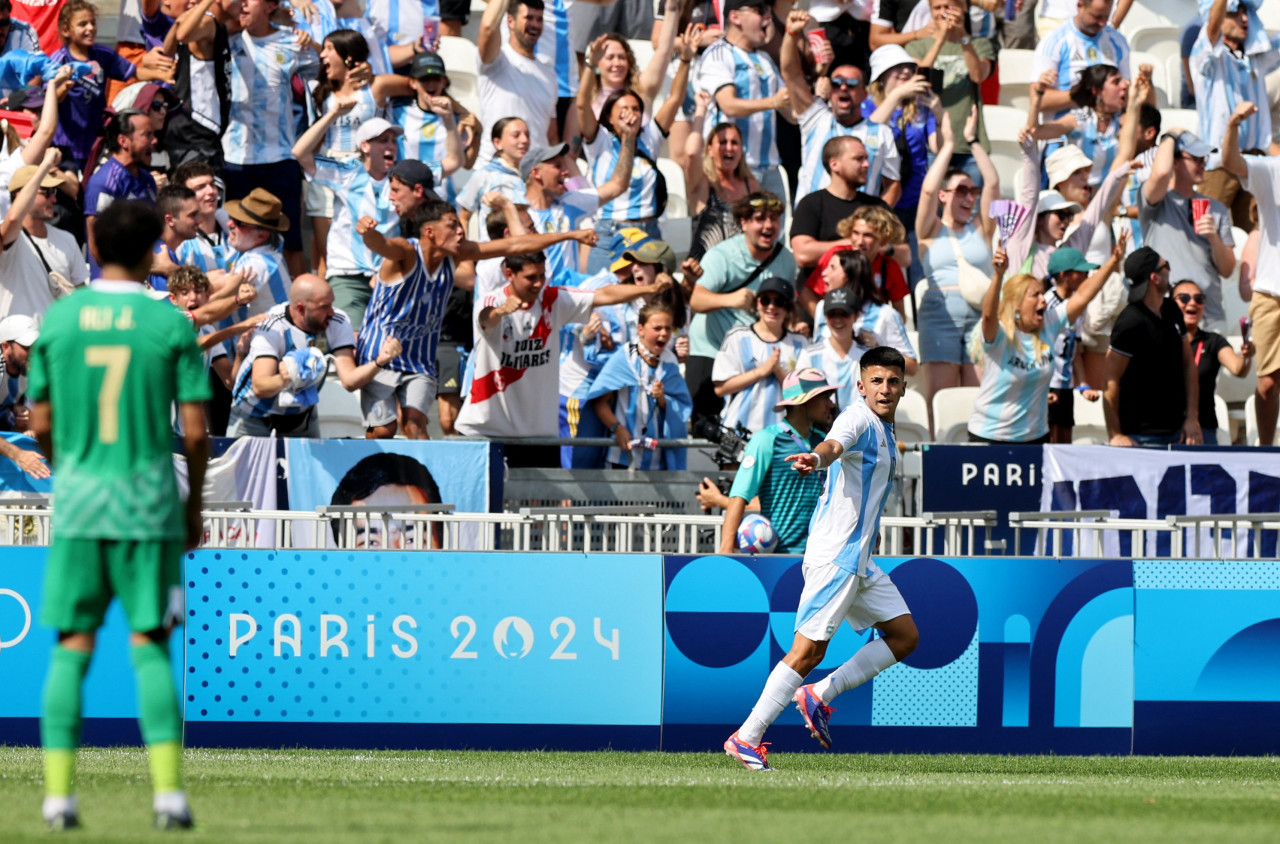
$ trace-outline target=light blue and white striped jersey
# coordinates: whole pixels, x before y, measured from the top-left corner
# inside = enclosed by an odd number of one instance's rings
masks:
[[[395,337],[401,344],[404,351],[386,367],[395,371],[437,375],[437,350],[444,313],[453,287],[455,266],[451,258],[444,259],[433,275],[429,273],[423,261],[417,238],[410,238],[415,251],[415,265],[406,277],[389,283],[379,278],[375,284],[360,331],[356,351],[357,364],[364,364],[376,358],[384,341],[389,337]]]
[[[375,32],[382,43],[388,47],[420,41],[424,35],[426,18],[430,17],[439,18],[440,14],[438,0],[368,0],[366,14],[372,23]]]
[[[356,105],[347,113],[339,116],[330,127],[326,134],[321,150],[327,155],[338,153],[359,153],[359,145],[356,139],[357,133],[362,123],[383,115],[383,109],[378,105],[370,85],[357,90],[355,95]],[[328,111],[335,98],[335,93],[330,93],[324,103],[313,103],[314,111],[312,118],[313,122]],[[316,83],[310,83],[309,90],[314,93]]]
[[[394,72],[387,47],[375,30],[373,23],[366,18],[338,18],[334,7],[330,0],[314,0],[317,18],[315,24],[309,23],[303,15],[295,13],[294,18],[297,27],[307,32],[317,44],[321,44],[328,35],[338,29],[349,29],[359,33],[363,36],[369,48],[369,62],[372,72],[376,75],[390,74]]]
[[[876,334],[877,342],[870,347],[862,346],[855,339],[846,357],[842,357],[831,343],[825,320],[821,319],[822,331],[818,331],[818,322],[821,318],[823,303],[819,302],[815,317],[815,335],[820,341],[805,348],[797,365],[797,370],[812,366],[827,374],[828,383],[838,386],[837,396],[841,408],[846,407],[857,398],[856,385],[859,375],[856,367],[863,354],[874,346],[887,345],[914,360],[918,357],[908,338],[902,318],[891,305],[868,304],[851,327],[855,338],[864,330]]]
[[[858,378],[858,364],[866,349],[854,342],[847,355],[842,355],[827,338],[821,342],[805,347],[798,358],[797,369],[816,368],[825,375],[828,384],[838,387],[835,394],[839,407],[845,408],[856,398],[861,401],[856,389]]]
[[[228,272],[243,269],[252,273],[252,283],[257,287],[257,296],[253,302],[238,309],[237,313],[228,318],[227,325],[270,310],[274,305],[287,303],[288,293],[292,280],[281,250],[269,242],[242,253],[230,251],[226,266]]]
[[[1085,67],[1101,64],[1116,66],[1124,79],[1131,79],[1129,64],[1130,48],[1126,38],[1110,25],[1104,26],[1096,36],[1087,36],[1078,29],[1072,17],[1040,41],[1035,52],[1031,78],[1037,78],[1046,71],[1053,69],[1057,72],[1057,89],[1066,91],[1078,81]]]
[[[536,232],[544,234],[568,232],[583,228],[582,223],[600,207],[598,191],[594,188],[581,191],[570,191],[554,199],[549,209],[528,208],[535,225]],[[567,240],[543,249],[547,257],[547,283],[564,284],[567,273],[579,271],[579,241]]]
[[[1263,106],[1239,126],[1240,150],[1268,150],[1272,139],[1271,111],[1265,107],[1269,100],[1265,76],[1280,65],[1280,51],[1277,47],[1277,37],[1272,37],[1268,50],[1236,56],[1226,45],[1221,36],[1216,44],[1209,44],[1206,26],[1194,45],[1190,58],[1190,70],[1195,81],[1196,107],[1199,119],[1198,135],[1216,147],[1222,142],[1230,116],[1239,103],[1248,101]],[[1215,151],[1209,158],[1207,169],[1221,168],[1221,154]]]
[[[888,126],[862,119],[855,125],[846,127],[839,123],[824,100],[817,97],[799,119],[802,147],[802,161],[794,201],[798,203],[807,194],[823,189],[830,183],[830,177],[823,165],[821,154],[826,143],[833,137],[850,136],[859,138],[866,148],[868,159],[868,172],[866,185],[861,190],[872,195],[879,196],[881,177],[897,181],[900,177],[901,156],[894,141],[893,130]]]
[[[598,219],[612,221],[634,221],[657,216],[659,212],[656,192],[659,175],[655,166],[665,135],[655,122],[650,120],[640,131],[637,141],[637,151],[633,161],[629,185],[623,193],[600,208]],[[607,183],[612,176],[621,153],[621,143],[617,136],[601,127],[592,141],[584,145],[584,152],[590,171],[590,181],[597,186]]]
[[[1073,385],[1073,364],[1085,317],[1083,313],[1076,321],[1058,334],[1054,344],[1053,374],[1049,385],[1051,389],[1071,389]],[[1045,293],[1046,306],[1050,309],[1065,302],[1056,286],[1051,286]]]
[[[578,61],[570,40],[570,22],[573,16],[574,0],[546,0],[543,15],[544,27],[534,47],[534,56],[538,61],[549,65],[554,71],[558,83],[557,96],[561,98],[576,96],[579,86]],[[502,43],[507,43],[510,36],[510,30],[505,15],[500,23],[500,35]]]
[[[293,74],[313,76],[318,64],[318,57],[313,51],[300,49],[294,29],[280,28],[261,38],[253,38],[246,31],[231,36],[231,103],[227,129],[223,137],[224,157],[228,163],[243,165],[272,163],[292,159],[292,147],[296,139],[291,83]]]
[[[234,254],[224,238],[216,245],[209,240],[200,232],[195,237],[183,242],[179,247],[177,251],[179,262],[184,265],[195,266],[207,274],[213,270],[224,269],[230,257]]]
[[[770,343],[761,338],[751,325],[735,327],[727,333],[713,364],[712,378],[713,382],[722,382],[751,370],[768,360],[775,349],[780,350],[779,365],[788,372],[796,370],[799,357],[808,342],[804,336],[793,332],[787,333],[780,342]],[[730,428],[740,424],[755,432],[781,421],[786,414],[774,411],[774,407],[782,397],[782,386],[778,378],[771,375],[728,397],[726,405],[721,414],[722,422]]]
[[[1139,205],[1138,195],[1147,176],[1151,170],[1158,147],[1154,146],[1137,156],[1142,162],[1141,168],[1136,168],[1126,177],[1125,184],[1122,190],[1122,203],[1127,207],[1135,207]],[[1143,231],[1138,218],[1124,218],[1121,222],[1130,230],[1130,238],[1128,246],[1128,254],[1143,246]]]
[[[233,406],[239,406],[252,417],[261,418],[272,415],[292,415],[304,413],[310,409],[310,405],[294,405],[284,408],[277,408],[277,395],[266,398],[257,396],[252,389],[252,376],[253,362],[260,357],[269,357],[280,361],[288,352],[316,345],[316,336],[310,335],[294,324],[288,313],[288,307],[285,303],[273,307],[264,321],[254,328],[248,353],[233,386]],[[324,332],[330,354],[342,349],[355,348],[355,338],[350,320],[344,311],[335,308],[332,319]]]
[[[599,337],[594,338],[592,343],[583,343],[580,333],[585,323],[568,323],[561,330],[559,392],[562,397],[584,400],[593,380],[609,357],[627,342],[635,339],[627,324],[629,303],[594,308],[592,314],[599,314],[614,343],[614,349],[607,351],[603,350]],[[574,289],[592,291],[618,283],[617,276],[607,268],[582,280]]]
[[[38,55],[43,53],[40,47],[39,40],[34,28],[30,24],[15,17],[11,17],[10,29],[0,54],[5,54],[15,50]]]
[[[443,162],[447,154],[447,132],[440,116],[419,106],[416,99],[406,99],[397,100],[392,107],[392,122],[404,129],[404,134],[398,138],[399,160],[419,160],[431,169],[435,182],[435,189],[447,202],[455,203],[458,195],[451,179],[445,180],[443,170]]]
[[[1089,185],[1096,188],[1100,184],[1112,167],[1118,147],[1118,135],[1120,123],[1118,114],[1111,120],[1105,130],[1099,130],[1097,116],[1092,108],[1073,108],[1070,113],[1076,120],[1077,128],[1064,137],[1065,143],[1077,146],[1093,163],[1089,178]]]
[[[368,276],[377,272],[382,260],[367,247],[355,228],[361,217],[372,217],[377,223],[378,230],[388,237],[396,237],[400,219],[390,201],[390,179],[374,181],[360,159],[338,160],[317,155],[315,159],[315,171],[309,180],[333,191],[335,196],[334,211],[331,228],[326,243],[326,277],[361,275]]]
[[[809,535],[804,557],[804,566],[831,564],[864,577],[878,572],[870,560],[878,538],[880,520],[893,483],[898,459],[898,451],[892,424],[881,420],[859,395],[837,417],[825,439],[841,444],[842,455],[826,469],[825,483],[809,527]]]
[[[968,426],[969,432],[988,439],[1004,442],[1030,442],[1048,434],[1047,407],[1048,390],[1054,369],[1054,346],[1059,334],[1068,329],[1065,303],[1060,303],[1044,312],[1044,325],[1037,336],[1016,330],[1013,342],[1000,326],[992,343],[983,342],[984,358],[980,388]]]
[[[732,86],[737,97],[748,100],[759,100],[774,97],[782,86],[781,75],[771,57],[763,50],[748,52],[722,39],[709,46],[698,61],[694,83],[696,91],[704,91],[712,95],[713,101],[704,123],[707,134],[716,125],[727,120],[738,126],[743,139],[744,154],[751,171],[759,178],[763,170],[781,164],[776,146],[775,113],[771,108],[746,117],[732,120],[725,117],[714,102],[715,93],[722,87]]]
[[[479,213],[487,216],[489,209],[481,203],[481,198],[488,192],[494,190],[500,191],[514,203],[522,204],[527,202],[525,186],[517,171],[512,169],[502,158],[495,157],[479,169],[473,172],[457,198],[457,208],[467,210],[474,214]],[[489,240],[483,224],[480,228],[480,240]]]
[[[667,436],[664,413],[684,413],[686,422],[690,408],[678,406],[674,396],[668,395],[668,406],[666,411],[661,410],[650,393],[654,384],[664,380],[664,372],[669,379],[671,371],[678,373],[678,363],[672,351],[663,349],[657,367],[650,367],[641,356],[638,343],[627,343],[615,353],[622,356],[635,381],[635,386],[620,386],[616,391],[614,413],[634,439],[661,439]],[[637,469],[643,471],[663,469],[663,448],[642,449],[638,451],[639,459]],[[624,453],[617,445],[608,447],[605,459],[612,464],[630,466],[632,453]],[[611,366],[623,366],[621,362]]]

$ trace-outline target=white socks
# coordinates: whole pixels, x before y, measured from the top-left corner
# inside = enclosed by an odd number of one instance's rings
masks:
[[[803,678],[784,662],[780,661],[770,673],[761,696],[744,723],[738,732],[739,739],[753,746],[759,745],[763,738],[764,732],[792,701],[795,692],[803,683]]]
[[[813,685],[813,691],[823,702],[829,704],[840,693],[856,687],[866,682],[897,662],[891,650],[884,640],[878,638],[871,641],[858,650],[852,657],[824,679]]]

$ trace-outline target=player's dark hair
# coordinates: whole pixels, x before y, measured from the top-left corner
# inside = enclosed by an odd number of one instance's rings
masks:
[[[905,378],[905,358],[899,351],[889,346],[878,346],[865,353],[860,360],[860,371],[865,371],[874,367],[895,368],[901,370]]]
[[[504,209],[494,209],[485,217],[485,226],[490,240],[499,240],[506,238],[507,223]],[[529,206],[525,204],[515,204],[517,212],[528,210]]]
[[[182,183],[169,183],[157,193],[156,206],[157,211],[163,218],[170,215],[177,216],[181,211],[182,202],[195,200],[196,194]]]
[[[172,174],[172,182],[184,186],[192,179],[205,176],[217,177],[217,171],[208,161],[196,159],[185,162],[177,167]]]
[[[831,160],[841,155],[844,147],[851,142],[855,142],[861,145],[865,146],[861,139],[851,136],[837,136],[830,139],[825,143],[821,152],[821,159],[824,170],[829,174],[831,173],[830,164]]]
[[[140,266],[150,256],[152,248],[163,232],[163,219],[153,207],[141,201],[130,200],[114,202],[95,218],[94,231],[101,266],[113,265],[130,269]]]
[[[330,504],[335,505],[350,505],[356,500],[363,500],[379,488],[388,485],[416,486],[430,503],[441,503],[439,488],[427,467],[411,456],[386,452],[379,452],[363,458],[348,470],[333,492]],[[436,523],[430,526],[436,546],[441,544],[442,525]],[[339,521],[332,521],[331,528],[335,541],[341,541]]]
[[[443,200],[435,199],[429,199],[413,211],[413,225],[415,233],[421,231],[422,226],[441,220],[448,215],[457,213],[453,206]]]
[[[546,257],[543,251],[537,251],[535,252],[523,253],[514,255],[510,255],[503,259],[503,265],[504,269],[508,269],[513,273],[518,273],[530,265],[546,264]]]

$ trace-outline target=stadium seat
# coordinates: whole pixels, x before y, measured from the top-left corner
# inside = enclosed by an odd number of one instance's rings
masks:
[[[998,63],[998,73],[1000,85],[999,105],[1020,109],[1025,116],[1030,104],[1030,93],[1029,89],[1034,57],[1034,50],[1016,49],[1005,49],[1000,52]]]
[[[329,373],[320,390],[317,411],[319,415],[322,438],[363,438],[365,434],[365,427],[358,393],[347,391],[341,384],[332,363],[330,363]]]
[[[923,394],[913,389],[907,389],[897,408],[894,427],[896,439],[901,442],[932,442],[928,424],[928,406]]]
[[[1172,128],[1182,128],[1198,134],[1199,118],[1197,113],[1194,109],[1166,108],[1161,110],[1161,130],[1165,131]]]
[[[652,42],[648,40],[632,39],[628,39],[628,43],[635,58],[635,66],[637,74],[645,68],[653,57],[655,50]]]
[[[1218,445],[1229,445],[1233,443],[1233,426],[1230,420],[1227,404],[1220,395],[1215,394],[1214,399],[1215,414],[1218,425]]]
[[[658,158],[656,162],[658,169],[665,177],[667,190],[667,203],[665,216],[670,219],[677,219],[689,216],[686,185],[684,171],[674,160],[667,158]]]
[[[445,64],[450,82],[449,94],[464,107],[479,117],[480,103],[478,89],[478,77],[480,61],[479,52],[476,44],[464,38],[445,36],[440,39],[439,53]]]
[[[1250,395],[1246,401],[1244,407],[1245,421],[1245,435],[1244,444],[1248,446],[1256,446],[1260,444],[1256,415],[1256,396]]]
[[[919,336],[918,331],[908,329],[906,332],[907,340],[916,353],[917,359],[918,360],[920,353]],[[910,312],[908,308],[908,313]]]
[[[1255,392],[1257,383],[1257,374],[1253,366],[1243,377],[1237,377],[1224,370],[1220,371],[1215,390],[1216,395],[1220,396],[1228,405],[1238,405],[1248,400]],[[1238,334],[1225,336],[1227,340],[1231,345],[1232,349],[1238,352],[1242,342],[1242,337]]]
[[[1132,51],[1158,53],[1167,44],[1172,43],[1176,51],[1179,46],[1180,28],[1175,26],[1157,25],[1151,25],[1135,29],[1131,29],[1126,36]]]
[[[1178,105],[1180,101],[1181,83],[1181,62],[1179,36],[1181,28],[1172,26],[1151,26],[1137,31],[1129,38],[1131,48],[1135,53],[1152,57],[1157,68],[1162,68],[1166,82],[1165,91],[1170,105]],[[1130,64],[1131,72],[1136,75],[1141,59],[1132,59]],[[1175,57],[1177,65],[1170,65],[1169,58]]]
[[[1236,264],[1231,275],[1221,280],[1221,292],[1226,324],[1223,334],[1236,334],[1239,330],[1240,318],[1248,315],[1249,303],[1239,295],[1240,259],[1248,236],[1245,230],[1232,226],[1233,250],[1236,260]]]
[[[783,187],[783,195],[784,209],[787,209],[787,214],[783,216],[789,218],[790,209],[793,209],[792,195],[790,181],[784,168],[780,165],[776,168],[781,179],[781,183]],[[784,225],[789,226],[789,219],[784,219]]]
[[[1072,442],[1078,444],[1106,444],[1110,441],[1107,432],[1103,404],[1103,399],[1099,398],[1096,402],[1087,401],[1077,392],[1073,403],[1074,413],[1074,424]]]
[[[983,120],[989,140],[1016,141],[1019,131],[1027,123],[1027,109],[1019,109],[1007,106],[984,106],[982,112]]]
[[[688,215],[675,218],[662,217],[659,221],[659,226],[662,238],[671,248],[675,254],[679,263],[689,256],[692,243],[692,220]]]
[[[1198,13],[1196,0],[1138,0],[1131,7],[1122,24],[1119,28],[1122,34],[1131,39],[1133,35],[1142,31],[1159,27],[1173,27],[1178,31]],[[1135,46],[1134,50],[1141,49]]]
[[[1001,140],[990,134],[989,155],[1000,179],[1001,195],[1007,198],[1012,198],[1017,196],[1016,178],[1022,167],[1022,155],[1021,148],[1015,140]]]
[[[967,427],[979,389],[978,387],[954,387],[940,390],[933,395],[932,402],[935,434],[934,441],[941,443],[959,443],[968,442]]]

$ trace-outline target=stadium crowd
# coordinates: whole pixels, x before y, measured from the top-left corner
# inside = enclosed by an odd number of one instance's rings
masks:
[[[813,0],[805,10],[786,0],[488,0],[473,41],[460,38],[471,12],[468,0],[341,0],[127,0],[113,51],[98,43],[98,8],[84,0],[38,5],[0,0],[0,116],[5,118],[0,266],[0,428],[25,431],[23,373],[46,308],[96,276],[95,218],[117,200],[153,203],[165,221],[149,285],[190,317],[216,390],[207,415],[212,434],[319,436],[326,375],[358,396],[368,437],[425,437],[432,416],[447,435],[612,438],[614,447],[511,448],[512,465],[684,467],[684,450],[657,447],[662,439],[761,433],[777,454],[803,447],[830,413],[796,410],[811,399],[842,407],[858,401],[857,362],[868,348],[893,346],[925,402],[948,387],[978,387],[967,432],[975,443],[1070,442],[1074,407],[1101,401],[1112,445],[1213,442],[1218,369],[1244,376],[1256,362],[1258,440],[1273,443],[1280,400],[1280,276],[1259,268],[1280,266],[1280,166],[1271,109],[1280,99],[1280,45],[1263,29],[1256,0],[1204,0],[1183,36],[1184,92],[1197,112],[1194,125],[1165,125],[1153,66],[1138,62],[1120,28],[1132,0],[877,0]],[[1025,126],[989,123],[999,85],[1002,50],[1032,48]],[[1252,324],[1227,325],[1229,297],[1247,301]],[[1019,164],[1000,169],[992,151],[996,142],[1016,147]],[[6,442],[2,453],[33,473],[48,469]]]

